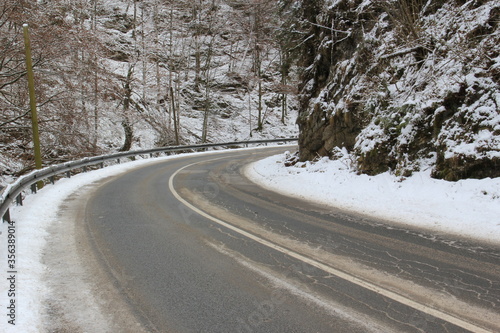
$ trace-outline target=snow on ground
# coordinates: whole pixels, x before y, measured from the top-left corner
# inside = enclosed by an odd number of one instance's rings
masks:
[[[442,234],[447,234],[477,240],[500,244],[500,178],[476,180],[472,179],[450,182],[430,178],[430,169],[419,172],[406,179],[386,173],[375,176],[357,175],[349,155],[344,151],[342,157],[334,161],[324,158],[314,163],[306,162],[290,167],[283,166],[288,154],[273,156],[247,166],[246,173],[250,179],[268,189],[280,192],[287,195],[298,197],[324,205],[356,212],[380,218],[397,223]]]
[[[8,268],[7,251],[8,223],[0,223],[0,265],[1,269],[0,290],[0,332],[5,333],[17,332],[32,333],[44,332],[46,328],[44,320],[47,305],[46,300],[50,298],[48,284],[44,279],[49,268],[44,266],[42,262],[43,253],[50,237],[49,231],[51,226],[58,222],[60,207],[68,196],[87,184],[113,176],[142,165],[159,161],[161,159],[147,159],[121,164],[90,172],[76,175],[69,179],[60,179],[55,186],[47,185],[35,195],[27,195],[22,207],[11,207],[11,216],[15,223],[15,269]],[[7,308],[10,304],[11,300],[15,300],[15,326],[9,323],[11,310]],[[7,279],[14,274],[15,280],[12,286]],[[176,158],[176,156],[160,158],[163,159]],[[11,289],[15,294],[9,294]],[[15,270],[15,274],[8,273]]]
[[[356,175],[347,154],[337,161],[322,159],[315,163],[306,163],[284,168],[285,155],[276,155],[248,166],[246,172],[251,179],[267,188],[320,203],[393,220],[415,226],[477,239],[500,242],[500,178],[480,180],[465,180],[454,183],[431,179],[427,170],[403,180],[387,173],[376,176]],[[122,164],[60,180],[55,186],[47,186],[36,195],[27,195],[23,207],[11,207],[11,214],[15,222],[15,239],[16,253],[14,270],[8,267],[7,254],[8,223],[0,223],[0,264],[1,270],[0,297],[0,331],[5,333],[16,332],[44,332],[45,301],[48,297],[47,282],[43,280],[48,268],[42,264],[42,256],[48,239],[50,227],[58,221],[59,208],[67,197],[85,185],[126,171],[139,166],[159,161],[159,159],[149,159]],[[8,323],[10,311],[8,307],[11,300],[15,300],[15,326]],[[16,296],[9,295],[11,270],[16,271],[13,287]]]
[[[15,239],[15,257],[14,268],[9,268],[8,255],[8,246],[9,224],[5,222],[0,224],[0,333],[37,333],[46,331],[49,323],[45,322],[49,306],[46,301],[51,298],[49,283],[44,281],[45,277],[58,273],[51,270],[43,264],[43,255],[47,250],[50,238],[55,236],[50,234],[49,230],[60,221],[60,208],[68,197],[84,186],[147,164],[192,155],[190,154],[183,154],[174,156],[141,160],[110,166],[102,169],[76,175],[68,179],[60,179],[55,186],[47,185],[35,195],[28,194],[24,199],[22,207],[14,206],[10,208],[11,216],[15,223],[13,227]],[[11,313],[9,307],[11,300],[15,301],[15,308],[12,319],[7,315]],[[16,276],[11,289],[11,284],[7,279],[12,275]],[[226,150],[205,152],[209,154],[222,153]],[[15,325],[9,323],[13,318]],[[82,321],[89,320],[83,317]],[[7,273],[13,271],[17,273]],[[81,291],[87,293],[90,291]]]

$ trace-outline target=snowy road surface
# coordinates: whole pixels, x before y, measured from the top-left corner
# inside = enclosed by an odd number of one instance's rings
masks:
[[[416,228],[411,231],[388,222],[297,200],[263,189],[242,176],[242,168],[251,161],[280,152],[283,148],[252,151],[194,155],[150,163],[113,178],[113,169],[104,173],[111,177],[92,184],[89,174],[81,175],[89,185],[76,191],[63,183],[45,191],[53,191],[59,187],[59,199],[69,196],[55,214],[39,214],[39,227],[29,231],[19,222],[30,223],[29,208],[18,209],[18,236],[33,233],[31,238],[25,238],[41,256],[30,255],[19,239],[20,277],[17,317],[18,323],[27,332],[67,330],[73,332],[95,331],[228,332],[387,331],[498,331],[500,298],[499,250],[495,245],[450,237],[442,233],[437,237]],[[41,201],[41,196],[27,198],[27,205]],[[9,300],[2,289],[2,304]],[[34,296],[27,305],[27,293]]]

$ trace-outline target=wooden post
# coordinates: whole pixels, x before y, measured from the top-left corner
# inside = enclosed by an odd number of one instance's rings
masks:
[[[29,93],[31,113],[33,136],[34,149],[35,165],[37,169],[42,169],[42,161],[39,136],[38,121],[36,105],[36,101],[34,81],[34,77],[32,65],[31,47],[30,42],[29,29],[28,24],[24,24],[23,27],[25,47],[27,72]],[[43,187],[43,182],[39,181],[37,184],[39,190]]]

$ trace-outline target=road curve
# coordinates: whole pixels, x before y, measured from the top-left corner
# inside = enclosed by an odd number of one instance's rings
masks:
[[[250,162],[286,150],[275,148],[197,155],[161,162],[131,171],[99,187],[87,203],[85,217],[88,234],[104,268],[147,329],[154,332],[274,332],[491,332],[500,331],[500,249],[487,245],[449,239],[397,228],[384,222],[321,207],[267,191],[253,184],[242,175],[244,167]]]

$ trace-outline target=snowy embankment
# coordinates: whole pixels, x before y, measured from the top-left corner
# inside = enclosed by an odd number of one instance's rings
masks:
[[[348,156],[335,161],[323,159],[315,163],[298,164],[293,167],[284,167],[285,155],[277,155],[247,166],[247,174],[255,181],[267,188],[321,203],[390,219],[417,226],[498,243],[500,238],[500,179],[469,180],[453,183],[430,179],[428,170],[405,180],[386,174],[373,177],[358,175],[352,170]],[[47,186],[36,195],[29,195],[25,198],[23,207],[12,207],[11,213],[15,221],[15,260],[13,269],[8,268],[7,255],[8,223],[0,223],[0,253],[3,281],[0,285],[0,306],[3,310],[0,326],[0,332],[44,332],[53,319],[46,302],[54,291],[48,280],[60,273],[46,266],[44,255],[51,242],[61,240],[61,235],[50,234],[60,222],[60,210],[69,196],[88,184],[113,176],[142,165],[160,161],[156,159],[137,161],[118,165],[60,180],[56,186]],[[99,316],[93,316],[89,319],[89,314],[100,312],[89,286],[82,286],[80,301],[90,305],[89,312],[80,314],[81,323],[92,321],[94,326],[106,331],[107,323],[97,323]],[[8,279],[10,275],[9,271],[15,271],[15,280],[12,285]],[[8,313],[13,313],[14,325],[9,324]],[[15,301],[15,311],[10,311],[7,307]],[[11,287],[15,295],[10,292]]]
[[[10,210],[14,224],[0,223],[0,310],[1,308],[0,333],[35,333],[61,330],[76,331],[75,326],[83,326],[80,331],[109,332],[116,331],[102,314],[103,310],[99,300],[96,300],[91,283],[77,281],[80,277],[69,278],[65,281],[53,281],[69,275],[46,263],[54,261],[64,261],[66,258],[50,258],[51,247],[72,249],[70,243],[79,242],[73,234],[65,234],[69,230],[62,224],[70,222],[62,219],[62,212],[66,207],[68,198],[75,193],[81,194],[85,187],[144,165],[189,156],[193,154],[183,154],[159,158],[140,160],[107,167],[102,169],[76,175],[69,179],[60,179],[55,186],[47,185],[35,195],[27,194],[23,201],[25,206],[13,206]],[[62,314],[53,313],[50,302],[59,301],[67,307],[66,299],[57,299],[59,290],[54,289],[73,289],[78,282],[79,295],[74,295],[86,310],[63,307]],[[52,327],[61,319],[50,317],[70,314],[72,328]],[[78,262],[63,262],[62,266],[68,271],[75,266],[82,265]],[[226,152],[222,150],[195,154],[216,154]],[[134,326],[129,331],[140,332]],[[15,256],[9,262],[8,254]],[[71,253],[68,257],[77,259]],[[73,221],[77,224],[83,221]],[[7,280],[12,277],[12,281]]]
[[[55,318],[50,318],[51,314],[48,302],[56,292],[48,279],[56,278],[62,273],[46,265],[46,261],[53,258],[45,258],[48,247],[52,246],[51,242],[55,239],[63,239],[67,242],[73,235],[57,235],[51,234],[51,230],[62,230],[56,226],[61,223],[60,210],[69,196],[87,185],[124,172],[133,168],[160,160],[158,159],[131,162],[112,166],[103,169],[77,175],[69,179],[60,179],[55,186],[46,185],[37,195],[27,195],[24,201],[24,207],[11,207],[11,214],[14,222],[9,232],[9,223],[0,223],[0,255],[1,260],[0,306],[1,310],[0,332],[10,333],[19,332],[32,333],[45,332]],[[92,322],[93,327],[100,327],[102,332],[111,331],[105,328],[107,323],[97,323],[100,311],[93,297],[90,286],[83,286],[78,300],[90,304],[92,308],[80,315],[82,322]],[[7,262],[8,254],[7,239],[9,234],[13,234],[14,256],[13,262]],[[16,277],[11,281],[6,280],[11,276]],[[93,318],[84,318],[91,313]],[[174,156],[161,159],[175,158]],[[66,313],[71,310],[65,309]],[[74,263],[65,263],[69,265]]]
[[[352,165],[352,160],[344,150],[342,157],[337,160],[321,159],[315,163],[307,162],[288,167],[284,165],[289,154],[273,156],[247,166],[246,173],[248,177],[265,188],[320,204],[355,212],[383,219],[395,223],[426,230],[430,233],[444,234],[500,244],[500,178],[476,180],[472,179],[450,182],[430,178],[430,168],[407,178],[397,177],[386,172],[377,176],[357,175]]]

